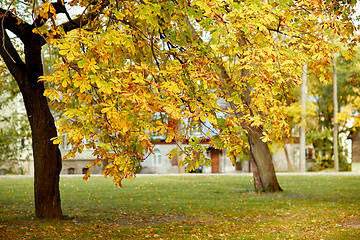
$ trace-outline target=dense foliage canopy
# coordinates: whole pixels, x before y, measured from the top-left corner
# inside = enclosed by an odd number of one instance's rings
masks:
[[[330,39],[336,39],[346,44],[356,44],[349,40],[355,30],[348,17],[352,9],[338,2],[305,0],[287,1],[132,1],[103,1],[102,13],[84,28],[79,28],[67,33],[58,28],[52,32],[53,37],[48,38],[49,43],[58,47],[61,58],[55,65],[56,73],[40,79],[56,85],[45,92],[57,110],[62,111],[62,117],[58,123],[59,132],[65,135],[74,147],[67,157],[71,157],[85,148],[93,149],[97,158],[92,165],[99,164],[106,158],[110,164],[104,169],[104,175],[112,176],[117,184],[121,184],[121,179],[133,177],[137,166],[153,151],[152,136],[157,135],[166,136],[166,142],[189,139],[190,147],[180,152],[186,156],[182,163],[196,166],[191,156],[193,152],[203,152],[200,141],[210,139],[209,143],[220,150],[226,148],[232,160],[239,156],[248,143],[238,136],[254,128],[261,129],[263,142],[281,138],[289,132],[287,120],[287,108],[292,100],[293,87],[301,83],[302,66],[307,62],[310,72],[323,82],[330,82],[330,73],[327,67],[331,65],[332,53],[337,51]],[[189,133],[192,126],[200,123],[208,127],[201,138],[191,138]],[[42,14],[55,13],[49,4],[49,9],[43,9]],[[70,3],[86,6],[86,1],[74,1]],[[179,121],[183,126],[183,131],[178,131]],[[54,142],[61,143],[61,136]]]

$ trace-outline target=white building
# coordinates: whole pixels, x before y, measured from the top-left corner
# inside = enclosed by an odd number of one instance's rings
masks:
[[[179,169],[177,155],[172,159],[168,159],[169,152],[173,149],[177,148],[177,144],[175,142],[167,143],[163,140],[155,143],[154,149],[155,155],[150,155],[142,164],[142,173],[175,173],[184,172],[184,169]],[[204,157],[211,159],[211,165],[207,167],[204,164],[201,169],[201,173],[226,173],[247,172],[249,171],[249,167],[248,161],[240,161],[234,166],[226,155],[226,150],[222,151],[212,148],[208,144],[204,144],[207,150]],[[187,147],[187,142],[182,143],[182,147]]]

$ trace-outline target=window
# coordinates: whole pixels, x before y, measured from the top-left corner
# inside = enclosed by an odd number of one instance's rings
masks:
[[[75,172],[75,168],[68,168],[68,172],[67,170],[68,174],[74,174]]]
[[[89,169],[90,168],[83,168],[82,170],[82,174],[87,174],[87,173]]]
[[[154,150],[155,154],[153,156],[153,164],[154,166],[158,166],[162,164],[162,156],[160,150],[156,149]]]

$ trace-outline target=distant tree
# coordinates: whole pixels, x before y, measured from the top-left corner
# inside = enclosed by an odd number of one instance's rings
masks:
[[[333,109],[333,83],[325,84],[312,74],[310,74],[308,84],[309,93],[308,94],[306,124],[307,127],[306,140],[307,145],[311,143],[315,146],[315,157],[317,164],[312,170],[319,170],[333,167],[333,134],[332,136],[334,116]],[[355,125],[350,124],[353,119],[354,115],[357,111],[357,99],[359,99],[359,93],[357,87],[355,87],[357,80],[357,75],[359,71],[357,67],[359,63],[358,48],[354,48],[355,55],[352,59],[345,57],[347,52],[345,47],[342,47],[340,53],[338,53],[337,62],[338,96],[338,103],[341,110],[338,120],[339,128],[339,135],[343,138],[349,135],[350,131],[353,131]],[[292,127],[293,128],[300,124],[301,116],[300,100],[293,102],[288,112]],[[340,170],[349,170],[349,165],[346,161],[346,150],[343,141],[339,141],[339,151]],[[300,87],[295,88],[295,97],[300,97]]]
[[[333,85],[331,84],[325,86],[320,82],[313,80],[314,84],[311,87],[311,91],[317,105],[317,117],[315,122],[312,122],[308,137],[309,137],[308,141],[313,142],[317,153],[317,160],[322,168],[326,168],[333,167],[333,138],[331,134],[333,127],[333,118],[334,118],[332,97]],[[357,127],[358,127],[356,115],[359,110],[357,106],[360,97],[357,84],[359,73],[358,65],[360,61],[359,54],[358,55],[359,49],[355,47],[355,56],[351,59],[349,59],[340,54],[337,58],[338,99],[338,103],[340,111],[338,118],[339,130],[339,135],[347,136]],[[340,170],[349,170],[349,165],[345,156],[346,150],[343,142],[339,141],[339,153]]]

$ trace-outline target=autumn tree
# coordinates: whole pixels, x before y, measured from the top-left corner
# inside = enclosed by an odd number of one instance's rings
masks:
[[[0,8],[0,54],[9,71],[15,79],[23,97],[28,119],[31,127],[33,152],[35,169],[35,181],[34,185],[35,193],[35,215],[40,218],[61,218],[62,214],[59,189],[59,176],[61,169],[61,155],[57,144],[54,144],[49,140],[57,136],[57,130],[44,93],[44,83],[38,81],[39,77],[43,75],[43,68],[41,56],[41,48],[46,44],[49,37],[59,37],[58,31],[64,33],[76,28],[86,26],[89,21],[95,18],[108,3],[107,1],[101,1],[91,2],[84,1],[80,4],[87,8],[80,16],[72,19],[67,11],[68,5],[79,4],[73,0],[66,6],[64,2],[60,0],[56,2],[43,1],[40,6],[37,1],[2,1]],[[62,13],[67,17],[67,21],[59,25],[56,24],[56,15]]]
[[[120,185],[123,178],[134,178],[136,168],[152,150],[151,135],[167,135],[166,142],[190,140],[190,147],[179,152],[185,156],[181,163],[194,167],[200,163],[193,160],[192,153],[200,153],[200,159],[204,159],[204,147],[198,144],[207,137],[211,137],[210,145],[219,149],[225,149],[234,163],[243,150],[249,147],[256,171],[255,180],[257,190],[280,191],[268,145],[272,140],[280,138],[289,132],[286,115],[288,102],[294,87],[301,82],[302,67],[307,61],[310,72],[326,83],[330,79],[327,67],[331,64],[332,52],[337,50],[326,40],[329,35],[340,35],[345,42],[353,30],[353,26],[343,17],[336,17],[330,2],[302,0],[298,1],[191,1],[115,1],[102,18],[94,19],[91,29],[80,28],[63,35],[61,39],[53,39],[51,43],[59,48],[62,59],[55,64],[56,73],[41,80],[57,85],[44,93],[52,100],[55,108],[62,112],[63,116],[58,123],[60,133],[65,134],[74,147],[66,157],[70,157],[86,148],[93,149],[97,158],[91,165],[100,164],[107,158],[109,164],[102,173]],[[202,138],[190,138],[186,130],[199,123],[209,127]],[[182,132],[178,131],[178,122],[183,124]],[[244,141],[240,134],[246,134],[248,141]],[[57,138],[55,144],[62,140]]]

